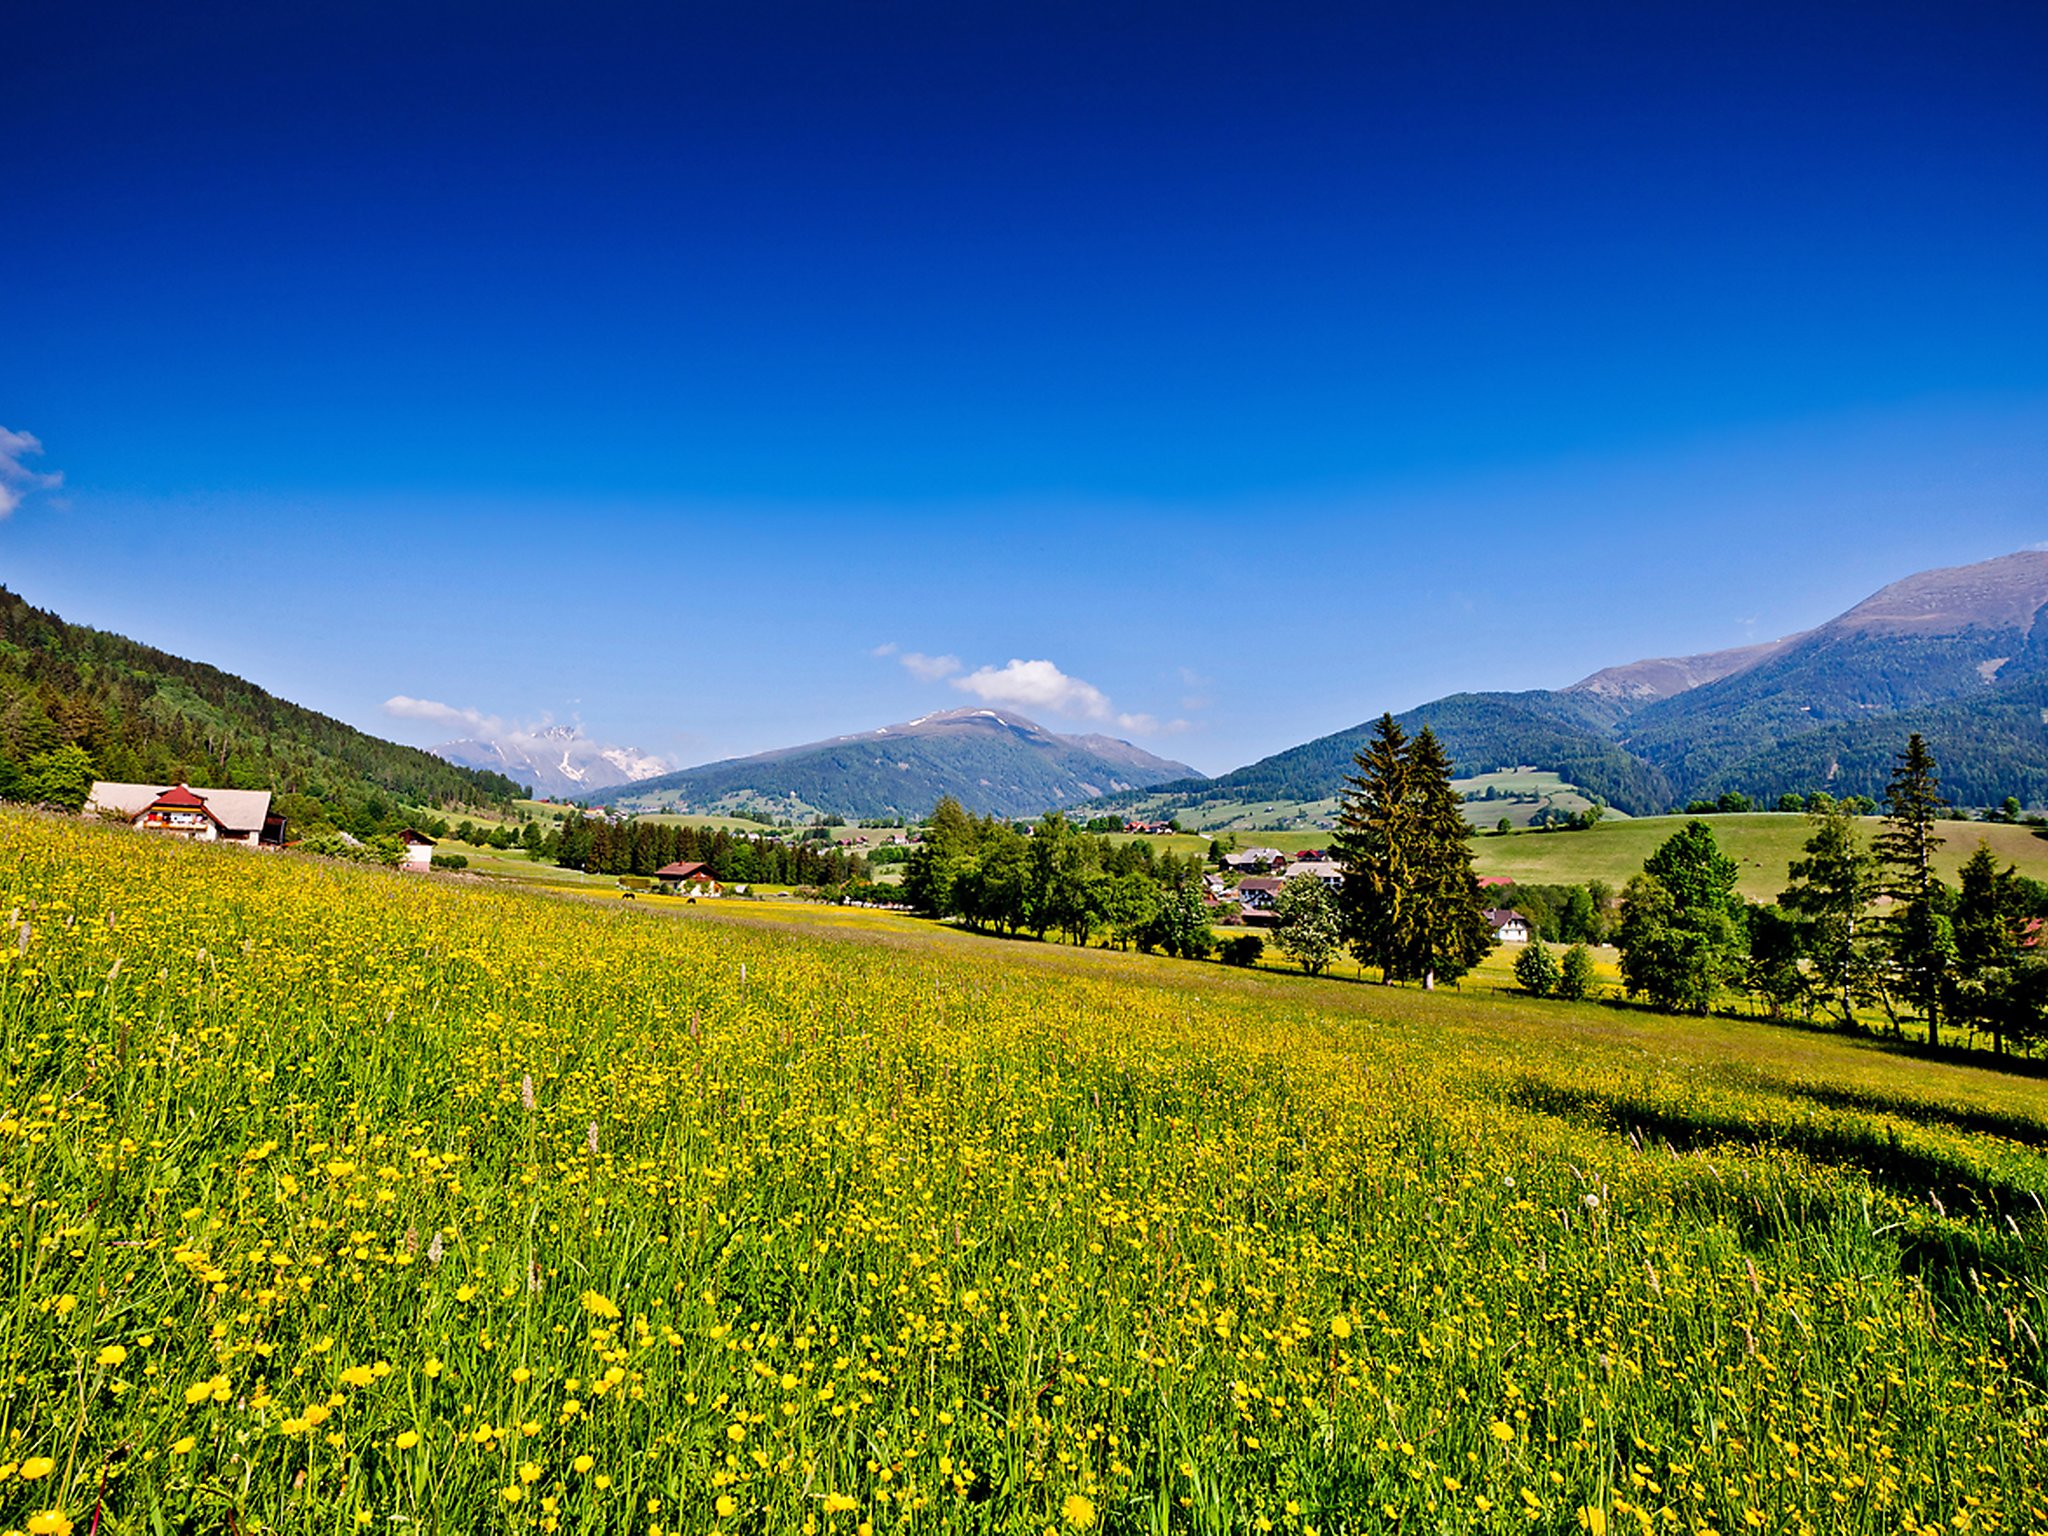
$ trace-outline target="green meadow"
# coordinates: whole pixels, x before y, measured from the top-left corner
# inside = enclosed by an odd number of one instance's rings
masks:
[[[0,1365],[0,1532],[214,1531],[995,1532],[1860,1532],[2046,1530],[2048,1085],[1987,1063],[1921,1060],[1817,1031],[1530,1001],[1482,986],[1432,992],[977,936],[864,910],[571,895],[156,840],[74,821],[0,814]]]

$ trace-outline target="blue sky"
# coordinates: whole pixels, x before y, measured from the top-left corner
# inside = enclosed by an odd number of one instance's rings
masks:
[[[1211,771],[1457,688],[1550,686],[1635,656],[1703,650],[1806,627],[1910,570],[1987,558],[2048,537],[2048,10],[2036,5],[951,6],[870,1],[826,6],[45,7],[11,20],[0,124],[10,190],[0,245],[0,428],[38,440],[0,459],[0,580],[42,605],[226,667],[376,732],[430,744],[469,712],[514,724],[554,718],[684,765],[997,697],[1059,728],[1107,729]],[[397,695],[447,707],[400,717]]]

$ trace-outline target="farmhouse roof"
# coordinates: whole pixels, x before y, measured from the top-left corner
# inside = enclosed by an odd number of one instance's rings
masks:
[[[1237,890],[1244,891],[1278,893],[1286,883],[1281,878],[1269,876],[1253,876],[1240,881]]]
[[[412,828],[408,827],[398,834],[400,841],[408,845],[432,847],[436,846],[436,841]]]
[[[1511,923],[1520,923],[1527,927],[1528,920],[1523,914],[1511,909],[1487,909],[1484,914],[1492,928],[1499,929]]]
[[[664,866],[655,872],[655,877],[662,880],[677,881],[686,880],[697,876],[707,868],[702,861],[685,862],[677,861]],[[703,878],[710,878],[707,873]]]

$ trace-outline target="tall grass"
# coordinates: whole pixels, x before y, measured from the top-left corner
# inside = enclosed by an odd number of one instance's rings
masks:
[[[1961,1068],[1926,1069],[1780,1033],[1725,1060],[1587,1009],[1399,993],[960,939],[886,945],[158,841],[13,814],[0,825],[0,1260],[0,1529],[338,1531],[369,1527],[641,1531],[1805,1530],[2042,1529],[2044,1094]],[[1711,1040],[1763,1041],[1764,1032],[1716,1022]]]

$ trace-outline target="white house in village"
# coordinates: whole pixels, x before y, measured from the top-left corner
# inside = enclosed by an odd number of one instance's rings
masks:
[[[1344,873],[1342,864],[1333,860],[1304,860],[1288,865],[1286,875],[1290,879],[1300,875],[1310,875],[1332,890],[1340,889],[1343,883]]]
[[[397,835],[403,848],[403,857],[401,867],[407,870],[424,871],[430,870],[436,841],[409,827]]]
[[[1532,930],[1528,920],[1524,915],[1510,909],[1487,909],[1484,914],[1497,940],[1503,943],[1520,944],[1529,942],[1532,937]]]
[[[125,821],[135,829],[204,842],[229,842],[252,846],[282,846],[286,832],[285,818],[272,812],[270,791],[198,788],[183,784],[164,786],[95,781],[84,806],[84,814]]]

